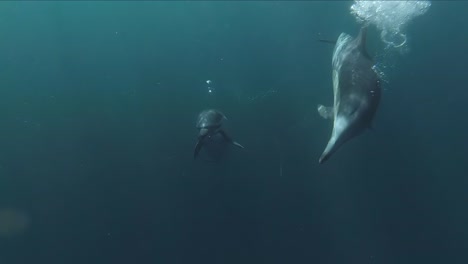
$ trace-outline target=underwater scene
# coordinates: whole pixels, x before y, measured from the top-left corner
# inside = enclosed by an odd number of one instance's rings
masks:
[[[299,264],[303,263],[332,264],[468,264],[468,87],[467,82],[468,1],[351,1],[0,1],[0,264],[127,264],[131,263],[184,264]]]

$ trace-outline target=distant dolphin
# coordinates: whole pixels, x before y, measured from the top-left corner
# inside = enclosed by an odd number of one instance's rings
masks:
[[[334,99],[333,107],[318,106],[318,111],[320,115],[326,119],[333,119],[333,130],[328,143],[324,151],[319,160],[319,163],[323,163],[341,147],[344,143],[357,136],[370,127],[380,101],[381,93],[380,82],[378,74],[374,71],[374,64],[371,58],[366,51],[366,45],[367,25],[361,28],[358,37],[354,39],[349,35],[342,32],[335,44],[332,60],[332,72]]]
[[[200,113],[198,117],[197,124],[197,129],[199,129],[199,134],[197,142],[194,151],[194,159],[198,156],[200,150],[206,139],[218,134],[222,135],[224,140],[240,148],[244,148],[242,145],[232,140],[225,131],[221,128],[223,120],[227,119],[224,114],[217,110],[209,109],[210,110],[205,110]]]

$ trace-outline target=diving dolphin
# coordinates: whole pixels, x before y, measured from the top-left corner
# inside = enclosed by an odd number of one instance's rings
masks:
[[[366,51],[366,44],[367,26],[363,26],[360,30],[358,37],[354,39],[349,35],[345,33],[341,33],[337,41],[333,52],[332,63],[332,75],[334,99],[333,107],[318,106],[318,111],[321,116],[326,119],[333,119],[333,128],[331,136],[327,145],[318,162],[323,163],[341,147],[345,143],[363,132],[370,127],[380,101],[381,95],[380,79],[374,68],[374,64],[371,58]]]
[[[224,114],[217,110],[212,109],[208,109],[203,111],[199,114],[196,127],[199,131],[198,139],[194,151],[194,159],[198,156],[199,151],[200,151],[204,141],[206,138],[210,138],[215,135],[219,133],[224,139],[226,141],[240,148],[244,148],[242,145],[231,139],[231,137],[221,128],[223,120],[227,119]]]

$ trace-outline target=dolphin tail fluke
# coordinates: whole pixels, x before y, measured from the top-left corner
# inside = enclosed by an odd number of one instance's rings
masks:
[[[224,130],[219,130],[219,132],[223,137],[226,141],[232,144],[237,147],[244,149],[244,147],[240,144],[237,142],[233,140],[232,139]]]
[[[326,107],[322,105],[318,105],[318,108],[317,108],[319,115],[325,119],[333,119],[333,107]]]
[[[198,155],[202,147],[204,138],[206,137],[204,136],[200,136],[198,140],[194,149],[194,158],[195,160]]]

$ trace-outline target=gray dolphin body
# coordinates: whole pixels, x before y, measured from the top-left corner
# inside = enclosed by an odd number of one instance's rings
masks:
[[[243,146],[232,139],[222,128],[222,121],[227,119],[224,114],[217,110],[212,109],[208,109],[203,111],[199,114],[197,122],[197,126],[196,126],[199,131],[198,139],[194,151],[194,158],[197,157],[202,147],[205,140],[217,134],[219,134],[228,142],[240,148],[244,148]]]
[[[380,82],[378,74],[374,71],[374,64],[371,58],[366,51],[366,43],[367,27],[362,27],[357,38],[353,39],[350,35],[343,33],[339,36],[334,49],[332,61],[332,75],[334,98],[334,102],[333,107],[318,106],[318,111],[321,116],[327,119],[333,119],[333,128],[331,136],[327,145],[318,162],[323,163],[341,147],[345,143],[363,132],[370,127],[380,101],[381,93]]]

